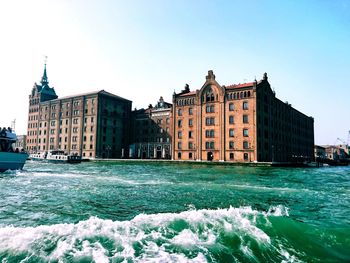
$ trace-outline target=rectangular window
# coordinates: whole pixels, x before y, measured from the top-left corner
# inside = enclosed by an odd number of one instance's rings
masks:
[[[249,136],[248,131],[248,129],[243,129],[243,135],[244,137],[248,137]]]
[[[206,130],[205,134],[206,132],[206,138],[209,138],[210,136],[210,130]]]
[[[233,141],[229,141],[229,149],[234,149],[234,142]]]
[[[55,129],[51,129],[50,132],[50,134],[55,134]]]
[[[215,106],[213,105],[207,105],[206,108],[206,113],[211,113],[215,112]]]
[[[229,117],[229,124],[234,124],[234,117],[235,116],[231,115]]]
[[[231,103],[229,105],[229,111],[234,111],[234,105],[235,104]]]
[[[248,108],[248,103],[249,102],[245,101],[243,103],[243,110],[248,110],[249,106]]]
[[[230,160],[234,160],[234,153],[230,153]]]
[[[51,126],[55,126],[55,121],[51,121]]]
[[[178,142],[178,149],[182,149],[182,143],[180,142]]]
[[[244,141],[243,143],[243,147],[244,149],[248,149],[249,148],[249,144],[248,141]]]
[[[193,131],[189,131],[188,136],[189,138],[193,138]]]
[[[182,116],[182,109],[178,109],[178,116]]]
[[[189,109],[189,115],[193,115],[193,108],[191,106]]]
[[[229,132],[229,137],[234,137],[234,129],[230,129]]]
[[[243,115],[243,123],[248,123],[248,115]]]
[[[206,142],[206,149],[214,149],[214,142],[212,141],[210,142]]]
[[[214,125],[215,123],[215,118],[213,117],[209,117],[207,118],[206,119],[206,125]]]
[[[193,149],[193,144],[194,143],[190,142],[189,141],[188,146],[189,149]]]
[[[248,159],[248,153],[244,153],[244,161],[248,161],[249,157]]]
[[[191,127],[193,126],[193,119],[189,119],[189,123],[188,121],[189,127]]]
[[[178,138],[181,139],[182,137],[182,131],[179,131],[178,134]]]
[[[182,127],[182,120],[178,120],[178,127]]]

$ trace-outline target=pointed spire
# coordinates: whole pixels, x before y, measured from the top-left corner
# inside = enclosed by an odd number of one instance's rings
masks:
[[[49,82],[48,81],[46,69],[47,55],[45,58],[44,71],[41,81],[41,83],[44,87],[44,85],[48,85]]]

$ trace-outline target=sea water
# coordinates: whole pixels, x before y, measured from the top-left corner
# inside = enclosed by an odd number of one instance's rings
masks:
[[[22,171],[10,171],[0,174],[0,262],[350,262],[350,167],[300,168],[278,168],[222,165],[184,164],[153,162],[84,163],[76,165],[42,163],[29,161]]]

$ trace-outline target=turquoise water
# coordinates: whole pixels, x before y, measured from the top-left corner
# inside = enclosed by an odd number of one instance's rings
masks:
[[[0,262],[7,262],[350,262],[350,167],[330,167],[315,169],[226,166],[158,163],[86,163],[71,165],[27,162],[23,171],[10,171],[0,175]]]

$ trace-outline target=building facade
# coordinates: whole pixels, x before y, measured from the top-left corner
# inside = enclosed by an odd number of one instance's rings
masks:
[[[26,135],[17,135],[17,140],[15,144],[14,143],[14,148],[19,150],[20,151],[26,151],[27,147],[26,149]]]
[[[110,93],[103,90],[58,99],[54,89],[49,87],[47,77],[45,64],[44,74],[40,85],[35,84],[29,97],[28,131],[27,134],[27,151],[31,153],[41,152],[53,150],[62,150],[69,154],[77,154],[87,158],[122,158],[128,156],[128,151],[130,127],[131,101],[125,99]]]
[[[219,85],[212,71],[209,71],[206,80],[201,89],[191,92],[187,84],[180,93],[173,93],[173,141],[172,154],[174,160],[196,160],[242,162],[290,162],[301,159],[314,160],[314,141],[313,118],[307,116],[293,108],[290,104],[280,101],[270,87],[266,73],[261,81],[256,81],[237,85],[223,86]]]
[[[132,114],[132,129],[133,133],[132,138],[132,143],[130,147],[129,156],[130,158],[151,159],[171,159],[171,148],[172,114],[172,104],[165,102],[162,96],[153,108],[152,104],[146,109],[135,110]]]

